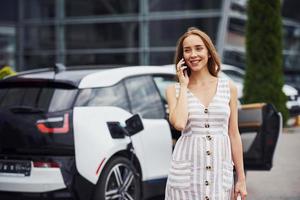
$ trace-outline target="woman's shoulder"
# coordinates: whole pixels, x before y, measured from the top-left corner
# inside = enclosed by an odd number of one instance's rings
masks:
[[[236,90],[237,88],[235,84],[232,80],[228,80],[228,83],[230,90]]]
[[[176,82],[176,83],[169,84],[166,88],[166,91],[175,91],[178,87],[179,89],[179,83]]]
[[[178,97],[179,90],[180,86],[179,83],[175,83],[168,85],[165,92],[166,92],[166,96],[174,96],[175,94],[175,97]]]

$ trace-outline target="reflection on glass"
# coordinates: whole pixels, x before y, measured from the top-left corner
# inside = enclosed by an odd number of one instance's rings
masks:
[[[176,43],[178,39],[187,29],[189,27],[193,26],[198,28],[202,30],[208,34],[215,44],[216,41],[218,25],[220,17],[216,17],[214,18],[191,19],[170,20],[158,21],[154,21],[150,22],[150,29],[149,27],[150,33],[148,34],[152,37],[148,38],[150,39],[150,46],[176,46]]]
[[[151,52],[150,55],[150,64],[153,65],[164,65],[173,63],[175,53],[175,49],[174,47],[174,51],[170,52]]]
[[[0,47],[1,51],[0,55],[0,62],[3,64],[9,65],[10,66],[15,67],[15,62],[16,44],[16,29],[15,27],[3,26],[1,27],[2,31],[0,33]]]
[[[128,103],[124,86],[122,83],[119,83],[115,85],[114,86],[101,88],[89,89],[85,89],[81,91],[76,103],[76,106],[114,106],[122,108],[128,111],[129,111],[129,107]]]
[[[165,103],[167,102],[166,99],[166,91],[167,87],[175,83],[176,81],[175,75],[173,76],[165,76],[161,75],[161,76],[158,75],[154,77],[154,81],[156,85],[159,90],[160,94],[162,97]]]
[[[300,1],[290,0],[285,0],[280,2],[282,3],[281,9],[283,18],[291,20],[298,21],[299,23],[300,17],[299,13]]]
[[[284,55],[283,60],[284,65],[285,69],[296,70],[300,70],[300,52],[299,52],[295,54],[290,54]]]
[[[233,70],[229,70],[227,69],[222,71],[227,75],[235,82],[239,83],[243,83],[244,81],[244,74],[238,72]]]
[[[149,0],[149,10],[152,11],[167,11],[186,10],[192,10],[211,9],[220,9],[222,5],[222,0],[197,0],[193,1],[179,0],[173,1],[175,0]]]
[[[66,16],[85,16],[102,15],[115,14],[134,13],[138,13],[139,5],[139,1],[137,0],[83,0],[65,0],[65,9]]]
[[[108,54],[70,54],[66,56],[66,65],[69,66],[88,65],[92,65],[107,64],[119,66],[127,65],[137,65],[138,63],[138,53],[110,53]]]
[[[137,47],[139,39],[138,34],[138,23],[133,22],[131,23],[113,23],[105,24],[107,23],[101,24],[86,24],[66,25],[66,49],[83,49],[106,48],[120,48],[127,47],[125,48],[133,47]]]
[[[154,84],[150,77],[141,76],[143,77],[138,77],[130,78],[125,81],[131,105],[132,111],[132,113],[140,113],[143,118],[153,119],[157,119],[164,118],[164,111],[160,97],[160,96],[154,85]]]
[[[26,69],[33,69],[44,68],[48,68],[54,66],[55,62],[55,56],[53,55],[24,55],[24,66],[26,66]]]
[[[233,32],[240,35],[244,35],[246,30],[246,21],[244,19],[232,18],[229,21],[229,28],[228,26],[229,31]]]
[[[300,29],[299,27],[289,26],[284,26],[283,33],[283,47],[284,49],[289,51],[293,51],[293,53],[297,52],[300,53]]]
[[[241,14],[245,14],[247,7],[247,1],[249,0],[232,0],[231,3],[231,8],[232,10],[240,12]]]
[[[46,111],[53,112],[65,110],[70,109],[75,96],[76,92],[75,90],[71,90],[54,88],[40,87],[41,88],[29,87],[23,88],[10,88],[0,89],[0,97],[2,96],[0,103],[1,108],[20,107],[18,106],[26,107],[30,107],[40,109]],[[65,98],[61,98],[62,95]]]
[[[238,67],[242,69],[245,69],[245,63],[246,61],[245,54],[241,52],[234,51],[230,51],[226,50],[228,51],[224,51],[223,58],[224,56],[223,61],[223,63],[232,65]]]
[[[298,94],[300,94],[300,78],[299,74],[295,73],[288,73],[290,74],[286,74],[285,77],[285,82],[296,88],[298,90]],[[298,102],[300,103],[300,95],[298,98]]]
[[[31,51],[46,50],[50,50],[55,49],[55,32],[54,26],[26,26],[24,30],[24,41],[23,39],[24,45],[24,49],[28,54],[30,50]]]
[[[49,110],[51,112],[59,111],[64,110],[71,108],[71,107],[73,103],[77,93],[76,90],[59,89],[55,89],[55,91],[52,98]]]
[[[55,16],[55,0],[25,0],[27,1],[23,1],[23,5],[24,17],[27,19],[37,19],[50,18],[54,18]]]

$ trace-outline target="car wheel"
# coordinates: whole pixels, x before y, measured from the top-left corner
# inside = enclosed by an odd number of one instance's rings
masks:
[[[111,200],[115,199],[134,200],[139,200],[141,192],[141,183],[139,178],[137,175],[137,171],[131,162],[127,158],[123,157],[116,157],[111,160],[107,165],[102,172],[97,184],[95,190],[94,200]]]

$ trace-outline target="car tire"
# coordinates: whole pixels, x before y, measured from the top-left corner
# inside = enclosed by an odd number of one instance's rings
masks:
[[[132,199],[139,200],[141,195],[141,182],[136,169],[132,163],[127,158],[123,157],[115,157],[108,163],[102,172],[97,184],[96,185],[95,191],[93,199],[95,200],[114,199]]]

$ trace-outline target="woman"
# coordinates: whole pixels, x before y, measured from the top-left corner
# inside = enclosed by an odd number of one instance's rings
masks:
[[[244,200],[247,194],[243,164],[242,144],[238,128],[237,117],[237,90],[233,83],[227,80],[218,77],[218,73],[220,69],[220,61],[215,48],[211,40],[208,35],[196,28],[190,28],[178,40],[175,59],[178,82],[174,85],[169,86],[166,91],[167,100],[170,111],[169,118],[170,123],[178,130],[182,131],[182,135],[177,142],[172,157],[171,167],[168,178],[165,197],[166,200],[226,200],[235,199],[239,196]],[[237,175],[237,183],[233,186],[233,163],[235,167]]]

